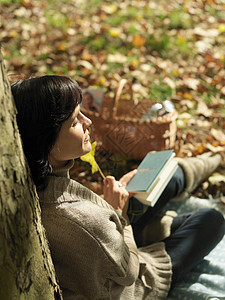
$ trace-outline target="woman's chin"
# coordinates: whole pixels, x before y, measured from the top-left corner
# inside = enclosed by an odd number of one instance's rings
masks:
[[[92,148],[90,142],[86,143],[88,144],[85,144],[84,154],[82,155],[84,155],[90,152]]]

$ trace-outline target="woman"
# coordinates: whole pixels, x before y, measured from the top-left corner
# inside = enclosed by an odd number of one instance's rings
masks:
[[[204,209],[192,214],[173,218],[169,227],[169,234],[163,236],[163,241],[146,243],[151,226],[148,221],[148,210],[133,226],[138,244],[141,248],[137,247],[127,213],[129,202],[129,195],[125,188],[127,183],[135,173],[135,170],[123,176],[118,183],[113,176],[108,176],[104,182],[104,200],[69,177],[69,171],[73,164],[73,159],[85,154],[91,150],[88,131],[91,121],[80,112],[80,104],[82,100],[81,90],[76,82],[68,77],[54,76],[45,76],[20,81],[12,85],[12,91],[18,111],[17,119],[20,132],[22,137],[24,149],[39,195],[42,211],[42,219],[48,238],[54,264],[65,299],[162,299],[166,297],[170,289],[184,273],[195,265],[214,248],[224,235],[224,219],[220,213],[211,209]],[[183,192],[189,184],[184,168],[180,168],[163,194],[162,201],[164,203],[174,196]],[[141,236],[145,231],[145,241]]]

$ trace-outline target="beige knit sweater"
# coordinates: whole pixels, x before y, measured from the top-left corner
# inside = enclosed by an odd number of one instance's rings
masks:
[[[75,299],[86,299],[90,300],[101,299],[123,300],[142,299],[164,299],[167,295],[171,283],[172,269],[171,262],[162,242],[153,244],[149,246],[137,249],[134,239],[131,226],[126,224],[126,220],[103,199],[69,177],[69,170],[74,163],[70,160],[65,168],[55,169],[49,179],[49,183],[46,189],[39,194],[42,211],[42,219],[50,245],[52,256],[56,271],[63,294],[64,300]]]

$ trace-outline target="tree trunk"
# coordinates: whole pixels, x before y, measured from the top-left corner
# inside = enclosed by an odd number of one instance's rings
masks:
[[[62,299],[61,293],[56,280],[56,276],[44,230],[41,221],[40,207],[35,188],[30,176],[30,172],[24,157],[21,141],[16,122],[16,109],[12,97],[9,84],[3,64],[2,56],[0,52],[0,299],[5,300],[19,299],[40,300]]]

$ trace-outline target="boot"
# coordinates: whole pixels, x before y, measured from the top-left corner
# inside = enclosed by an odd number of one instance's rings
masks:
[[[214,154],[211,152],[207,152],[197,156],[196,157],[184,158],[175,158],[178,162],[178,163],[182,168],[185,174],[186,184],[185,190],[180,194],[173,199],[174,200],[181,200],[189,196],[190,196],[191,192],[195,190],[196,187],[210,176],[216,169],[219,165],[221,161],[221,155],[219,154]]]

